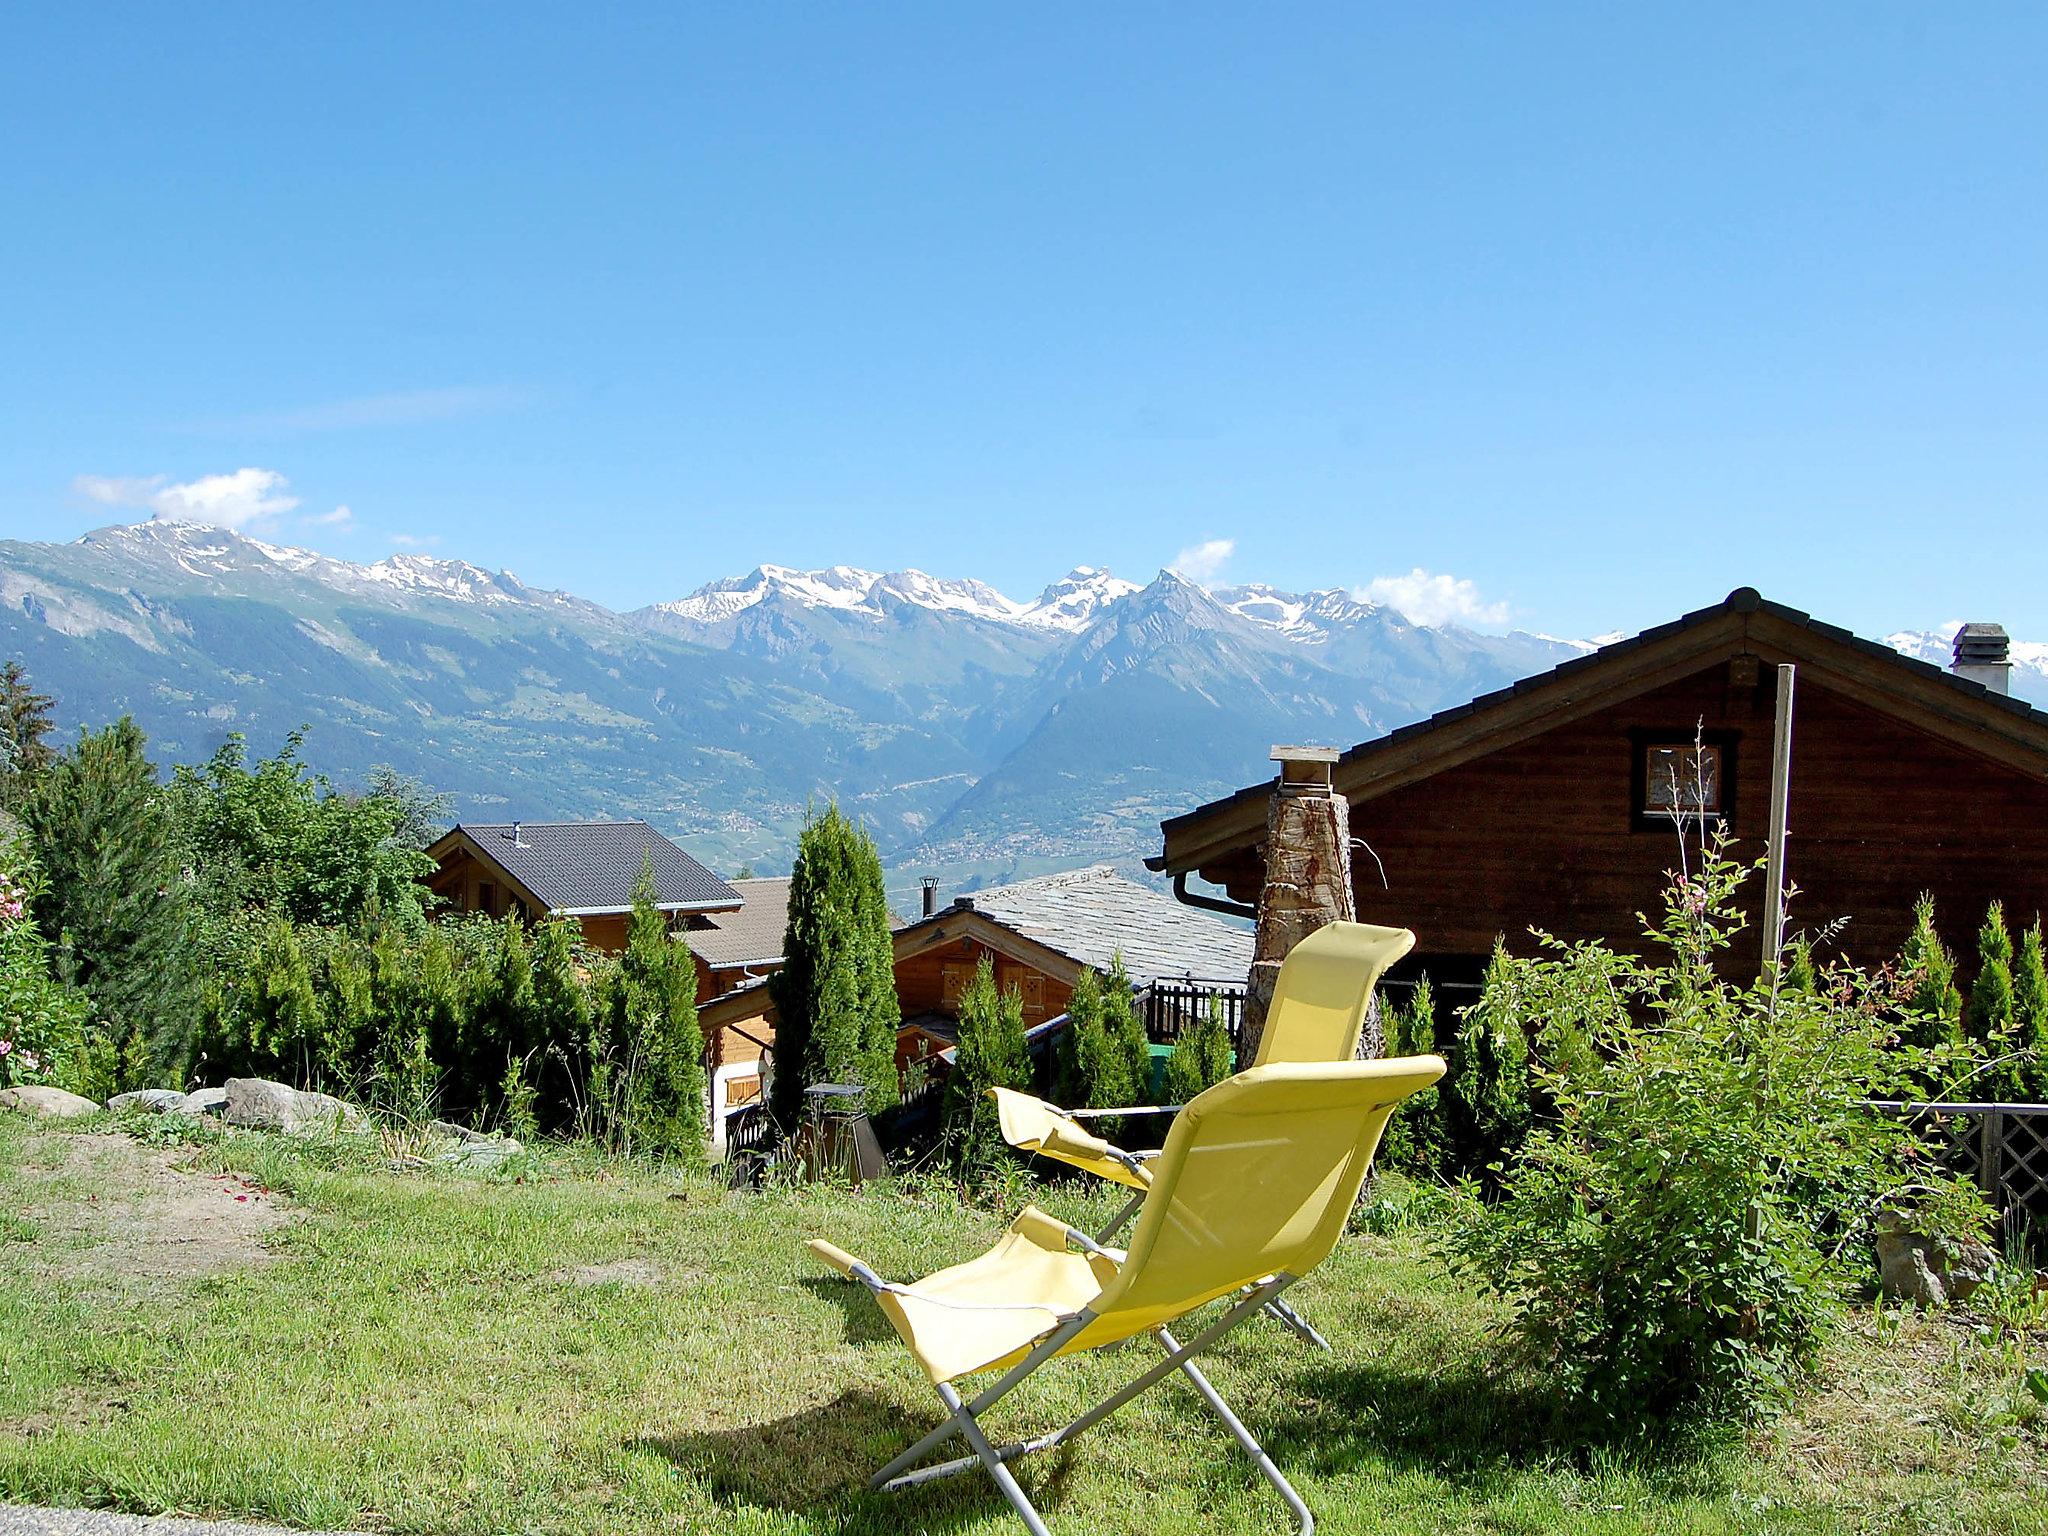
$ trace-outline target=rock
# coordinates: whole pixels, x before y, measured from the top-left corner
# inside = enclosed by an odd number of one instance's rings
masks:
[[[447,1121],[437,1119],[429,1123],[427,1129],[431,1134],[466,1144],[484,1143],[495,1139],[485,1133]]]
[[[326,1094],[297,1090],[283,1084],[261,1079],[237,1078],[226,1082],[224,1118],[229,1124],[285,1132],[352,1127],[360,1118],[360,1113],[351,1105]]]
[[[41,1117],[56,1118],[71,1118],[96,1113],[101,1107],[94,1101],[58,1088],[42,1085],[21,1085],[0,1090],[0,1109],[9,1109]]]
[[[1985,1244],[1974,1242],[1952,1244],[1919,1235],[1907,1229],[1896,1212],[1886,1211],[1878,1215],[1877,1252],[1882,1289],[1885,1296],[1926,1306],[1941,1306],[1964,1299],[1990,1278],[1996,1265],[1996,1256]]]
[[[465,1141],[439,1156],[438,1161],[444,1165],[463,1172],[488,1172],[502,1165],[523,1150],[521,1144],[514,1139],[477,1136],[474,1140]]]
[[[227,1093],[225,1087],[198,1088],[185,1096],[185,1112],[197,1115],[221,1115],[225,1108]]]
[[[115,1111],[132,1110],[142,1113],[159,1114],[174,1112],[190,1112],[188,1096],[176,1090],[156,1088],[133,1091],[117,1095],[108,1101],[108,1108]]]

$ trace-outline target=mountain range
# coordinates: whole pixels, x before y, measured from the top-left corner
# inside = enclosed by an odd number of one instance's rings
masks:
[[[1270,744],[1293,739],[1348,745],[1581,653],[1590,643],[1420,625],[1339,589],[1297,594],[1255,585],[1206,589],[1169,570],[1142,585],[1084,565],[1024,603],[978,581],[840,567],[809,571],[771,565],[626,613],[463,562],[408,554],[361,565],[207,526],[162,520],[99,529],[71,543],[0,542],[0,655],[21,657],[68,727],[134,714],[162,764],[203,760],[233,731],[264,755],[305,724],[305,757],[343,786],[387,763],[450,795],[458,818],[645,816],[719,869],[785,867],[807,807],[834,799],[872,826],[889,865],[906,879],[932,872],[953,887],[1092,861],[1132,864],[1156,845],[1157,821],[1263,774]],[[2048,698],[2048,646],[2016,647],[2016,690]],[[1890,637],[1911,654],[1947,653],[1938,632]]]

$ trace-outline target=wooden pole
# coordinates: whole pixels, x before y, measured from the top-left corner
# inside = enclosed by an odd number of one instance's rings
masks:
[[[1763,963],[1767,970],[1778,963],[1783,947],[1787,887],[1786,866],[1787,821],[1791,762],[1795,667],[1788,663],[1777,667],[1770,811],[1767,848],[1767,882],[1763,943]]]

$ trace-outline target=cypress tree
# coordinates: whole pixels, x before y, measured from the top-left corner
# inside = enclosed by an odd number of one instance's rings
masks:
[[[10,660],[0,667],[0,810],[18,811],[56,756],[45,740],[52,729],[52,698],[34,690],[20,661]]]
[[[612,992],[611,1044],[630,1148],[701,1164],[707,1153],[707,1106],[703,1040],[697,1016],[695,963],[686,943],[668,933],[667,920],[657,907],[652,868],[644,870],[635,891],[627,942]]]
[[[1207,1088],[1230,1076],[1234,1067],[1233,1052],[1220,1000],[1213,998],[1205,1017],[1181,1033],[1167,1059],[1164,1076],[1164,1101],[1169,1104],[1185,1104]]]
[[[1925,892],[1916,900],[1914,925],[1900,954],[1899,971],[1910,982],[1901,1031],[1902,1043],[1919,1049],[1952,1053],[1959,1052],[1963,1039],[1961,1025],[1962,1001],[1955,979],[1955,961],[1938,934],[1933,896]],[[1921,1085],[1926,1092],[1942,1092],[1942,1084],[1931,1081]]]
[[[1113,953],[1111,967],[1102,983],[1103,1033],[1108,1046],[1104,1088],[1117,1090],[1118,1096],[1103,1107],[1152,1103],[1152,1060],[1147,1033],[1136,1009],[1133,989],[1119,949]]]
[[[526,1034],[520,1042],[524,1074],[537,1090],[537,1107],[545,1129],[561,1129],[572,1123],[575,1105],[587,1090],[590,1008],[588,991],[576,968],[573,924],[557,918],[539,926],[532,948],[531,972],[532,1004]]]
[[[510,1070],[525,1057],[535,999],[532,963],[521,923],[513,916],[492,925],[491,942],[483,964],[471,973],[465,1001],[460,1062],[454,1073],[463,1086],[462,1109],[473,1114],[487,1109],[486,1094],[501,1089]]]
[[[1999,1063],[1991,1068],[1980,1090],[2000,1100],[2016,1098],[2021,1091],[2019,1062],[1999,1059],[2008,1056],[2013,1048],[2014,986],[2012,972],[2013,948],[2001,901],[1991,901],[1978,935],[1978,972],[1971,985],[1966,1020],[1968,1036],[1980,1063]]]
[[[54,948],[59,975],[86,991],[119,1048],[138,1037],[161,1072],[181,1059],[188,1042],[195,987],[189,913],[170,820],[142,731],[127,717],[97,734],[81,732],[74,749],[43,770],[25,808],[25,818],[47,881],[36,905],[37,921]]]
[[[1485,974],[1481,1000],[1467,1010],[1456,1040],[1455,1061],[1450,1074],[1450,1123],[1453,1133],[1452,1159],[1459,1171],[1476,1177],[1491,1190],[1498,1185],[1494,1166],[1520,1146],[1532,1120],[1528,1044],[1519,1001],[1519,972],[1503,943],[1497,943]]]
[[[866,1108],[884,1110],[899,1100],[894,1048],[901,1019],[893,979],[893,950],[880,863],[871,838],[833,807],[806,821],[792,873],[782,967],[768,983],[777,1014],[772,1113],[787,1128],[799,1123],[806,1087],[821,1082],[858,1083],[867,1087]]]
[[[955,1167],[963,1177],[1002,1161],[1002,1145],[997,1107],[987,1091],[994,1087],[1029,1089],[1031,1069],[1021,995],[1015,988],[999,993],[989,958],[984,955],[959,1001],[958,1044],[945,1092],[945,1121]]]
[[[1383,1154],[1389,1164],[1415,1173],[1432,1174],[1443,1170],[1448,1143],[1447,1108],[1436,1085],[1405,1098],[1387,1127]],[[1435,1006],[1433,990],[1426,977],[1419,981],[1407,1006],[1388,1010],[1392,1023],[1389,1054],[1401,1056],[1428,1054],[1435,1050]]]
[[[2038,916],[2023,936],[2013,978],[2013,1021],[2017,1044],[2025,1054],[2018,1067],[2021,1098],[2027,1102],[2048,1103],[2048,958],[2044,958],[2043,924]]]

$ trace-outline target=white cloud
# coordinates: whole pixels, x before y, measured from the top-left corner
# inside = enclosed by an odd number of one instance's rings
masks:
[[[1434,626],[1452,622],[1480,625],[1497,625],[1507,623],[1511,610],[1506,602],[1486,602],[1473,582],[1444,573],[1431,573],[1418,566],[1405,575],[1377,577],[1353,594],[1361,600],[1393,607],[1416,624]]]
[[[441,542],[439,535],[414,535],[406,533],[394,533],[390,535],[391,543],[402,549],[421,549],[434,547]]]
[[[341,531],[347,531],[353,524],[353,511],[348,505],[342,503],[326,514],[308,515],[303,521],[309,527],[329,527]]]
[[[1217,578],[1234,553],[1235,543],[1234,539],[1223,538],[1206,540],[1182,550],[1170,563],[1170,568],[1199,585],[1207,585]]]
[[[238,529],[259,526],[298,507],[299,498],[288,493],[288,479],[278,471],[247,466],[229,473],[205,476],[189,482],[173,483],[164,475],[136,478],[81,475],[74,482],[74,489],[85,498],[105,505],[147,509],[157,518]]]

